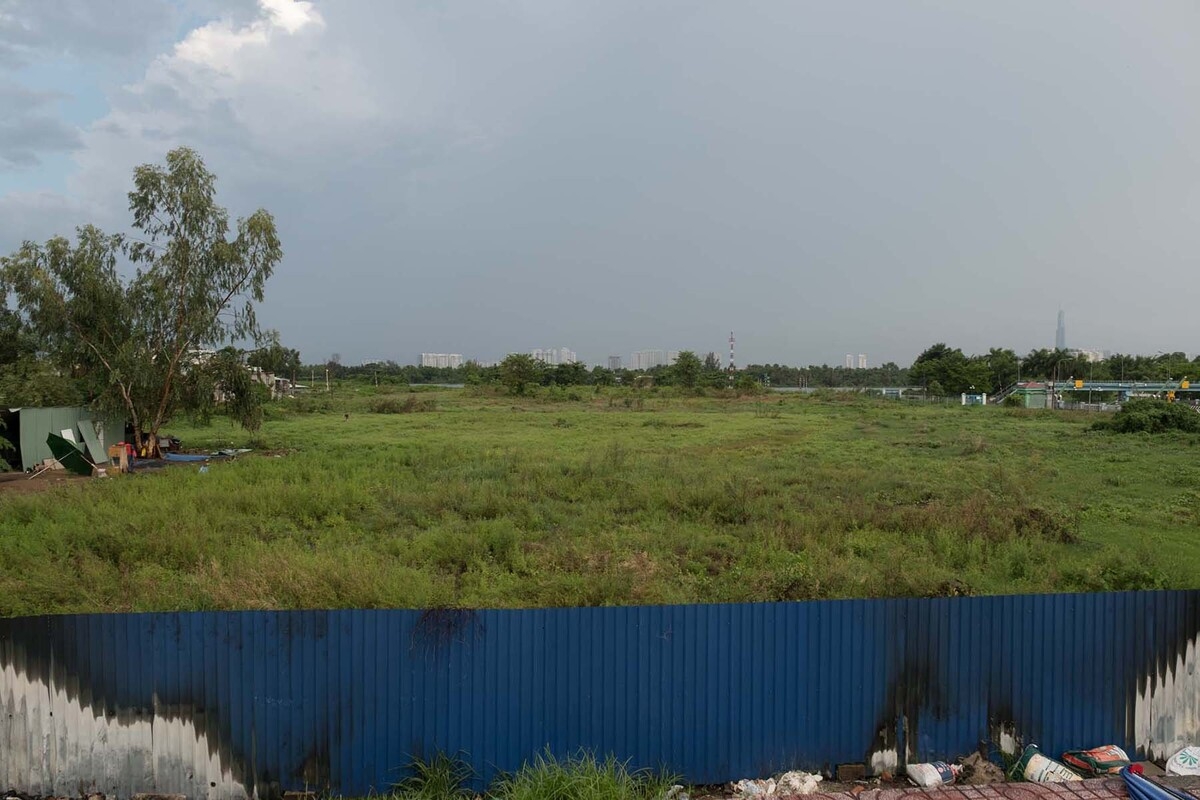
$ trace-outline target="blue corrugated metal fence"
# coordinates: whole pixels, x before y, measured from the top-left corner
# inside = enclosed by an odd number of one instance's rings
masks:
[[[480,785],[545,749],[564,755],[585,748],[677,772],[691,782],[712,783],[795,768],[826,769],[843,762],[866,762],[877,772],[911,761],[959,756],[984,742],[1035,741],[1052,751],[1111,743],[1158,757],[1200,737],[1200,687],[1195,652],[1200,623],[1200,591],[1177,592],[500,611],[333,611],[173,613],[0,619],[0,787],[45,794],[164,792],[213,797],[269,796],[304,787],[355,796],[388,788],[413,756],[457,753],[472,765]]]

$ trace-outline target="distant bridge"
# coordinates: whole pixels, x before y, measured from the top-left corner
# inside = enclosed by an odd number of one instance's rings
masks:
[[[1174,392],[1200,392],[1200,384],[1193,385],[1186,379],[1151,382],[1137,381],[1095,381],[1070,379],[1063,381],[1022,382],[1016,385],[1013,389],[1035,389],[1076,392],[1082,391],[1105,392],[1114,392],[1127,395],[1134,394],[1160,394]]]

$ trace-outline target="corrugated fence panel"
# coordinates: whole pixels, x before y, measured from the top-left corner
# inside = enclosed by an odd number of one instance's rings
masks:
[[[695,783],[712,783],[792,769],[830,770],[840,763],[866,763],[872,772],[897,771],[910,761],[955,757],[980,747],[1036,742],[1050,752],[1111,742],[1159,759],[1200,738],[1199,591],[1175,592],[504,611],[405,610],[194,613],[68,616],[0,620],[0,786],[34,794],[170,792],[209,798],[275,797],[287,790],[315,789],[356,796],[381,791],[403,778],[410,759],[444,753],[467,760],[480,787],[542,752],[564,757],[585,749],[629,759],[635,766],[664,767]]]

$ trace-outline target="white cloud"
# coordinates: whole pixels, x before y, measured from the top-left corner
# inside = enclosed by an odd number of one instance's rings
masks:
[[[262,0],[261,4],[263,8],[269,15],[274,24],[284,29],[289,33],[295,33],[309,24],[322,24],[321,16],[314,10],[312,3],[301,0]]]
[[[169,64],[173,60],[190,63],[232,74],[245,64],[243,49],[269,46],[273,37],[281,34],[294,35],[309,27],[323,27],[324,20],[311,3],[303,0],[260,0],[260,8],[263,16],[247,25],[240,26],[228,19],[212,22],[191,32],[175,48],[173,56],[162,59]]]
[[[313,3],[302,0],[259,0],[256,14],[248,20],[224,16],[192,30],[168,52],[155,58],[138,80],[109,94],[111,111],[83,133],[83,146],[77,156],[79,171],[69,184],[73,192],[97,200],[123,196],[134,165],[161,160],[168,150],[181,145],[193,146],[206,158],[225,186],[281,175],[284,184],[295,176],[298,161],[318,159],[320,152],[347,141],[379,116],[380,104],[371,94],[370,83],[359,71],[352,52],[325,39],[327,24]]]

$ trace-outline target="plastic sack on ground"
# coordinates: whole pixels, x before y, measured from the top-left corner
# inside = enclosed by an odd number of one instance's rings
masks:
[[[1009,778],[1041,783],[1077,781],[1082,780],[1080,776],[1062,764],[1050,758],[1042,753],[1035,744],[1030,744],[1024,751],[1021,757],[1009,772]]]
[[[822,776],[801,771],[790,771],[782,775],[777,782],[776,793],[783,796],[802,795],[815,793],[819,790],[819,786]]]
[[[686,792],[685,788],[681,785],[673,785],[662,796],[661,800],[690,800],[689,796]]]
[[[1193,776],[1200,775],[1200,747],[1194,746],[1189,746],[1184,748],[1167,760],[1165,770],[1168,775]]]
[[[957,765],[950,765],[939,761],[930,763],[911,764],[907,766],[906,772],[910,780],[919,787],[927,788],[954,783],[962,768]]]
[[[1129,757],[1122,749],[1114,745],[1107,745],[1084,751],[1069,751],[1063,754],[1062,762],[1071,769],[1085,776],[1096,776],[1114,774],[1119,774],[1123,768],[1130,765]]]
[[[735,793],[738,797],[745,798],[763,798],[775,794],[776,785],[774,780],[760,780],[744,779],[735,783],[733,787]]]

